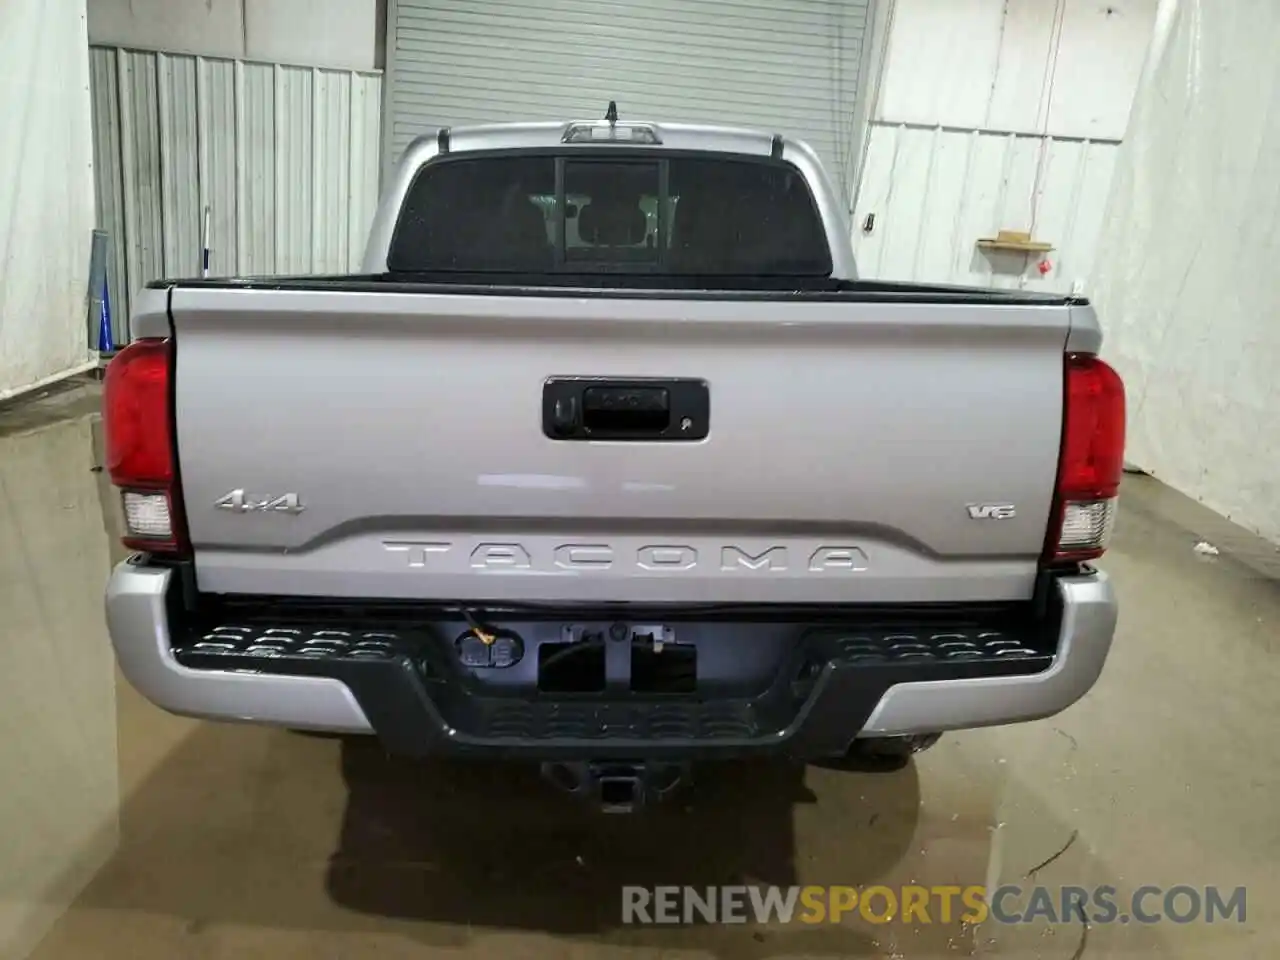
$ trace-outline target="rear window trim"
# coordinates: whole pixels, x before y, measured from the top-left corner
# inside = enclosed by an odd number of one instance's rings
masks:
[[[664,240],[669,227],[663,214],[669,189],[669,161],[675,159],[717,160],[760,166],[795,174],[803,185],[810,209],[821,229],[826,251],[825,267],[822,273],[779,275],[777,279],[793,278],[807,281],[830,279],[836,266],[829,228],[809,179],[800,167],[788,160],[770,155],[721,150],[704,150],[628,144],[578,146],[563,144],[544,147],[499,148],[439,154],[426,160],[415,170],[404,191],[387,248],[387,273],[400,274],[418,272],[394,267],[392,261],[405,219],[408,200],[421,178],[432,170],[448,164],[487,159],[524,158],[550,158],[554,160],[554,189],[557,200],[562,201],[565,194],[565,166],[567,161],[592,158],[620,162],[656,162],[658,167],[660,199],[657,215],[658,236]],[[599,274],[623,278],[629,276],[678,276],[663,271],[661,262],[652,266],[636,265],[637,269],[619,269],[616,264],[583,271],[581,263],[567,264],[565,258],[566,221],[564,202],[556,202],[554,265],[548,276],[564,274]],[[484,271],[466,270],[458,273],[476,274],[483,273],[498,278],[511,275],[513,271]],[[433,269],[432,273],[452,273]]]

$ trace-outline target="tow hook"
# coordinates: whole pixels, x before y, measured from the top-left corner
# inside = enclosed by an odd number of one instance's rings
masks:
[[[680,786],[690,781],[689,764],[600,760],[575,762],[548,762],[541,765],[542,776],[559,789],[599,808],[603,813],[633,813],[646,806],[666,798]]]

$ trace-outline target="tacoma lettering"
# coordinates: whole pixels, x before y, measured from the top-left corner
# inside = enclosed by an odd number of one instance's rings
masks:
[[[476,570],[525,570],[600,571],[616,569],[621,562],[649,572],[680,573],[710,568],[716,560],[705,560],[695,546],[684,544],[661,544],[645,545],[623,555],[611,545],[600,543],[566,543],[554,547],[547,556],[518,543],[487,542],[471,545],[440,541],[387,540],[382,543],[387,552],[404,555],[409,567],[443,569],[457,550],[463,551],[467,565]],[[790,547],[778,545],[752,550],[731,544],[718,547],[719,572],[770,575],[796,570],[816,574],[857,573],[868,569],[868,558],[860,547],[848,545],[820,546],[809,555],[807,565],[792,567]]]
[[[727,571],[739,569],[756,570],[770,570],[785,571],[787,567],[787,551],[785,547],[777,546],[769,548],[759,554],[755,555],[735,546],[724,546],[721,553],[721,569]]]
[[[404,552],[407,556],[409,567],[423,567],[427,565],[427,559],[430,554],[437,554],[444,553],[450,550],[452,545],[446,542],[413,542],[387,541],[384,544],[385,549],[391,552]]]
[[[867,570],[867,558],[864,552],[857,547],[825,546],[815,551],[810,558],[809,570],[816,573],[827,572],[854,572]]]
[[[532,566],[530,554],[519,544],[511,543],[483,543],[476,546],[471,555],[471,567],[481,569],[527,569]]]
[[[612,548],[606,545],[581,545],[570,544],[557,547],[555,551],[555,562],[558,567],[569,569],[592,568],[608,568],[612,566],[614,557]]]
[[[647,570],[685,570],[694,568],[699,560],[697,550],[690,546],[667,546],[648,546],[640,548],[637,555],[637,566]]]

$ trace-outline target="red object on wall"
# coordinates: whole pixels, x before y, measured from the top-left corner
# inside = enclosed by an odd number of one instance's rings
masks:
[[[1047,259],[1043,259],[1038,263],[1037,267],[1041,275],[1045,275],[1052,270],[1052,262]]]

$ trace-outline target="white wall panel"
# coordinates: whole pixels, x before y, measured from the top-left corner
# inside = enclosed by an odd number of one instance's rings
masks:
[[[378,75],[109,48],[92,48],[93,113],[99,188],[98,218],[111,243],[112,300],[119,343],[126,334],[129,297],[151,279],[199,275],[207,214],[211,275],[342,272],[359,268],[366,233],[377,203],[381,79]]]
[[[1098,138],[1124,139],[1135,92],[1153,30],[1157,0],[1067,0],[1060,28],[1061,37],[1053,75],[1053,91],[1048,118],[1048,131],[1052,134]]]
[[[378,31],[380,0],[88,0],[89,40],[95,45],[166,51],[225,59],[240,59],[342,69],[371,70],[379,65],[381,42]]]
[[[313,199],[312,71],[277,66],[275,70],[275,176],[277,209],[275,255],[277,273],[306,272],[312,270],[312,221]]]
[[[275,147],[276,143],[276,127],[275,68],[269,64],[236,62],[236,140],[247,145],[237,169],[236,195],[237,253],[236,272],[243,276],[276,273],[276,228],[277,204]]]
[[[90,48],[90,56],[95,179],[96,183],[96,223],[109,233],[107,248],[106,273],[108,287],[112,294],[121,298],[121,303],[113,303],[113,309],[118,315],[127,312],[127,293],[124,279],[127,275],[126,252],[122,242],[125,211],[123,172],[121,161],[123,146],[116,57],[114,51]]]
[[[382,78],[368,75],[354,75],[350,87],[350,175],[352,182],[377,185],[380,178],[380,146],[382,142]],[[368,227],[376,211],[378,194],[376,190],[351,191],[348,200],[348,251],[363,251]]]
[[[1131,132],[1119,155],[1114,189],[1100,240],[1095,299],[1106,333],[1104,352],[1125,377],[1128,395],[1128,460],[1243,525],[1280,544],[1280,324],[1276,321],[1280,296],[1280,176],[1280,6],[1262,2],[1217,3],[1204,0],[1171,0],[1163,5],[1156,39],[1135,103]]]
[[[377,0],[244,0],[246,48],[242,55],[248,59],[323,67],[370,70],[379,64],[381,41],[378,31]]]
[[[160,159],[163,235],[163,273],[175,276],[190,276],[199,273],[201,240],[200,153],[201,144],[198,132],[197,99],[198,63],[192,57],[163,55],[156,56],[158,73],[157,96],[160,145]]]
[[[89,361],[86,297],[91,236],[94,223],[93,144],[90,120],[89,70],[83,0],[4,0],[0,21],[0,229],[0,398],[81,367]]]
[[[891,121],[1113,140],[1123,138],[1133,94],[1154,21],[1156,0],[901,0],[896,0],[882,85],[879,118]]]
[[[1114,142],[1078,141],[935,127],[877,124],[872,127],[860,193],[853,217],[853,240],[861,273],[868,277],[1066,292],[1087,281],[1093,269],[1097,233],[1106,202],[1117,146]],[[976,247],[978,238],[994,236],[1001,229],[1028,231],[1056,246],[1047,256],[1053,268],[1044,276],[1036,268],[1040,255],[987,252]],[[869,215],[876,216],[872,233],[862,230]]]
[[[312,209],[318,213],[312,232],[312,269],[318,272],[340,272],[347,267],[349,205],[347,201],[350,176],[351,76],[318,71],[313,71],[313,138]]]
[[[122,50],[116,58],[120,105],[121,153],[119,158],[101,158],[109,164],[114,159],[121,172],[124,199],[123,220],[120,230],[109,233],[109,242],[120,244],[125,254],[125,287],[121,290],[112,290],[111,302],[118,315],[126,317],[134,292],[150,279],[165,276],[163,257],[164,241],[161,184],[158,77],[156,55]]]
[[[115,46],[229,57],[244,56],[244,35],[243,0],[87,0],[89,42],[95,45]]]
[[[869,277],[1060,291],[1085,290],[1094,264],[1094,248],[1119,143],[1154,22],[1156,0],[1117,0],[1103,5],[1087,0],[896,0],[889,15],[883,69],[865,147],[866,155],[852,218],[860,272]],[[1056,247],[1045,256],[982,251],[976,242],[1002,230],[1024,231]],[[874,214],[874,230],[861,229]],[[1037,269],[1043,259],[1049,267],[1047,275]]]
[[[207,218],[210,253],[210,274],[217,276],[234,275],[237,270],[238,214],[237,205],[237,171],[242,157],[263,145],[238,141],[236,118],[235,61],[199,58],[197,114],[199,119],[199,214],[202,220],[195,236],[200,237]],[[193,266],[198,272],[198,259]],[[199,253],[198,244],[193,251]]]

